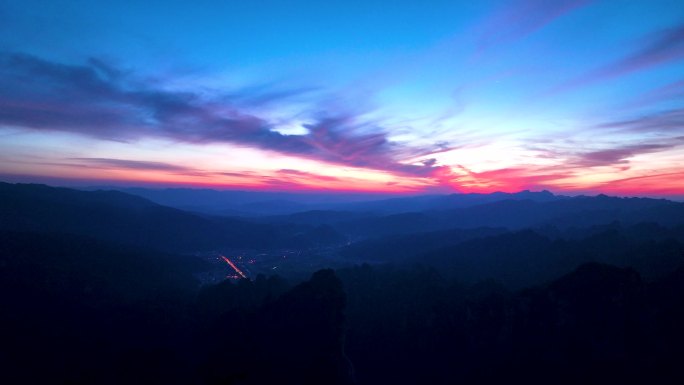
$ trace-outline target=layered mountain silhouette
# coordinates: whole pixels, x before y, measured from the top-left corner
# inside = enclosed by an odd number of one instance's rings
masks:
[[[143,198],[116,191],[84,191],[40,185],[0,183],[0,229],[41,232],[79,234],[101,239],[174,252],[208,250],[226,247],[247,247],[258,248],[296,246],[303,247],[320,243],[342,241],[334,233],[324,237],[319,236],[325,231],[314,226],[283,226],[260,223],[234,218],[204,216],[156,204]]]
[[[533,384],[621,383],[626,384],[677,384],[684,381],[679,362],[684,353],[684,204],[661,199],[557,196],[550,193],[482,194],[415,197],[347,202],[300,202],[308,211],[234,217],[185,211],[119,191],[84,191],[36,185],[0,183],[0,361],[7,365],[0,372],[0,383],[161,384],[497,384],[505,382]],[[306,250],[307,258],[289,270],[269,270],[275,274],[204,284],[198,278],[213,268],[210,261],[194,255],[223,248],[246,248],[282,259],[283,250]],[[243,208],[264,198],[244,196]]]

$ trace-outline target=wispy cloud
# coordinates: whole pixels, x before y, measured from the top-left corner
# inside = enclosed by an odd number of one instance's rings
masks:
[[[321,87],[305,86],[290,86],[284,87],[276,83],[265,83],[246,87],[225,94],[225,101],[239,105],[249,107],[264,107],[284,101],[304,101],[309,97],[322,91]]]
[[[648,91],[623,105],[623,109],[628,109],[639,108],[662,102],[668,102],[684,100],[684,80],[678,80]]]
[[[652,67],[658,65],[669,62],[684,59],[684,24],[664,30],[660,32],[645,45],[638,50],[616,62],[608,65],[588,75],[586,79],[589,80],[600,78],[608,78],[618,76]]]
[[[70,65],[52,62],[25,54],[5,53],[0,55],[0,124],[35,130],[57,130],[77,133],[101,139],[131,141],[147,137],[160,137],[192,143],[233,143],[337,164],[376,169],[411,175],[428,175],[433,165],[406,165],[396,159],[403,149],[391,142],[385,129],[370,125],[354,115],[336,115],[334,111],[312,116],[313,122],[306,126],[307,133],[299,135],[288,135],[277,131],[277,126],[266,116],[257,116],[239,106],[243,100],[254,100],[263,103],[309,91],[303,90],[270,93],[262,87],[245,91],[242,95],[227,93],[218,97],[211,97],[197,92],[168,90],[153,83],[141,81],[132,74],[100,60],[92,60],[82,65]]]
[[[104,158],[73,158],[71,159],[85,164],[106,167],[110,167],[120,169],[145,170],[179,172],[196,171],[192,169],[185,167],[169,163],[152,161],[146,161],[122,159]]]
[[[63,167],[75,167],[79,168],[114,171],[141,171],[181,176],[197,178],[207,178],[207,181],[227,178],[240,184],[255,187],[266,187],[284,190],[299,189],[317,189],[324,190],[333,188],[338,189],[346,187],[350,190],[362,190],[368,187],[363,185],[366,181],[359,181],[359,185],[349,187],[349,180],[332,176],[291,169],[258,172],[246,170],[236,171],[230,171],[202,170],[166,162],[148,161],[113,158],[68,158],[62,162],[46,163],[41,164]]]
[[[554,91],[564,91],[601,81],[610,79],[684,59],[684,24],[663,30],[647,38],[645,43],[634,43],[638,48],[629,54],[613,62],[607,64],[569,81],[555,88]]]
[[[307,172],[297,170],[289,169],[282,169],[277,171],[278,176],[283,176],[287,178],[291,177],[296,178],[301,178],[307,180],[311,180],[319,182],[338,182],[342,181],[338,178],[331,176],[315,174]]]
[[[562,179],[574,176],[574,170],[567,168],[519,167],[513,167],[497,169],[480,172],[473,171],[462,165],[459,165],[450,169],[441,169],[435,171],[435,177],[439,179],[443,185],[449,185],[458,190],[490,192],[491,191],[506,191],[510,192],[528,189],[543,189],[553,185],[558,181]]]
[[[506,7],[489,19],[485,25],[479,39],[480,50],[485,50],[493,46],[509,43],[528,36],[568,13],[594,2],[590,0],[559,0],[555,1],[541,0],[517,0],[519,1],[508,2]]]
[[[642,195],[646,194],[666,196],[680,195],[684,186],[684,172],[678,171],[677,172],[655,173],[633,177],[617,179],[605,182],[597,186],[596,189],[607,193],[630,195]]]
[[[660,133],[674,135],[681,135],[684,131],[684,108],[680,108],[661,112],[647,113],[641,116],[632,119],[620,120],[604,123],[598,126],[600,128],[606,128],[641,133]]]
[[[669,143],[649,143],[631,145],[614,148],[605,149],[583,153],[577,156],[573,163],[578,166],[590,167],[616,165],[624,164],[628,163],[628,159],[637,155],[662,151],[675,147],[683,141]]]

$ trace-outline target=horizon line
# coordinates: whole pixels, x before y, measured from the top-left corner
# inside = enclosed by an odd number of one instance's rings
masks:
[[[0,175],[0,183],[41,185],[51,187],[90,191],[94,190],[113,191],[118,191],[130,189],[163,190],[187,190],[223,192],[266,193],[297,195],[330,195],[377,196],[382,198],[436,196],[465,195],[484,195],[503,194],[514,195],[524,193],[549,193],[557,197],[594,197],[603,196],[621,198],[638,198],[661,199],[684,202],[684,195],[648,194],[615,194],[596,191],[555,191],[549,188],[533,189],[525,189],[513,191],[461,192],[457,191],[447,192],[414,191],[410,192],[359,190],[322,189],[288,189],[246,188],[242,186],[217,186],[201,185],[146,182],[140,183],[124,181],[120,184],[115,183],[123,181],[109,181],[109,184],[92,184],[90,179],[78,179],[47,177],[33,178],[29,176],[14,176],[19,178],[12,180],[8,180],[6,175]]]

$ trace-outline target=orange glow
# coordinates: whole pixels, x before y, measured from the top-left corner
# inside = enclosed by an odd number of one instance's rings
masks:
[[[684,172],[667,173],[639,176],[609,181],[597,186],[597,190],[610,194],[630,196],[637,195],[665,196],[680,195],[684,193]]]
[[[120,143],[105,143],[69,136],[64,137],[80,141],[76,151],[70,141],[64,144],[65,148],[55,147],[42,158],[30,155],[39,150],[32,145],[41,141],[38,134],[24,134],[16,138],[10,137],[2,149],[12,155],[4,157],[0,163],[0,173],[10,181],[64,181],[68,185],[126,185],[168,187],[181,187],[267,191],[408,194],[462,192],[471,193],[510,192],[547,189],[559,193],[600,193],[624,195],[684,196],[684,154],[677,148],[657,153],[638,154],[611,164],[592,166],[583,165],[571,157],[544,157],[539,150],[505,150],[516,145],[504,142],[465,149],[459,148],[406,160],[407,165],[420,165],[427,161],[436,159],[424,173],[408,174],[397,171],[340,165],[253,149],[214,145],[174,144],[174,155],[161,151],[172,144],[161,141],[142,141],[136,144],[136,151]]]

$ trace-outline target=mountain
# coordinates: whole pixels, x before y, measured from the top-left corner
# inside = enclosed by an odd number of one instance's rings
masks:
[[[541,202],[564,199],[568,197],[554,195],[547,191],[536,192],[526,191],[515,193],[496,192],[489,194],[471,193],[467,194],[425,195],[397,197],[391,194],[337,193],[311,193],[227,190],[176,188],[162,189],[105,187],[109,190],[116,190],[139,196],[159,204],[184,210],[216,215],[237,216],[265,216],[285,215],[307,211],[326,211],[371,212],[383,215],[430,210],[443,210],[468,207],[505,200],[529,200]]]
[[[327,210],[308,210],[286,215],[279,215],[262,217],[257,220],[272,223],[292,223],[314,225],[334,225],[346,222],[355,221],[365,221],[371,218],[381,217],[381,215],[372,212]]]
[[[303,193],[291,192],[223,190],[180,188],[168,188],[164,189],[105,187],[109,190],[116,190],[139,196],[159,204],[180,209],[216,215],[240,216],[284,215],[307,210],[326,210],[335,209],[354,202],[371,201],[391,197],[393,194],[361,193],[319,193],[307,192]]]
[[[452,207],[453,201],[415,211],[387,213],[370,210],[317,210],[247,219],[198,214],[166,207],[137,196],[115,191],[82,191],[35,185],[0,184],[0,358],[7,368],[0,372],[0,383],[197,384],[429,384],[550,383],[682,383],[681,358],[684,353],[684,227],[680,204],[664,200],[536,195],[522,200],[527,194],[475,198],[465,207]],[[215,269],[211,261],[187,255],[187,251],[208,250],[215,247],[259,247],[248,278],[200,286],[196,274]],[[316,272],[312,275],[291,274],[292,266]],[[309,245],[310,249],[292,250],[286,245]],[[434,203],[435,195],[414,200]]]
[[[3,369],[0,373],[0,383],[178,384],[239,383],[245,375],[254,384],[282,383],[287,384],[348,384],[350,369],[343,352],[345,294],[332,269],[319,271],[309,280],[291,288],[280,279],[259,277],[254,281],[244,280],[235,285],[227,281],[213,287],[200,288],[193,274],[206,268],[205,263],[197,258],[156,252],[75,235],[0,231],[0,334]]]
[[[684,223],[684,203],[670,201],[663,199],[637,198],[622,198],[600,195],[596,196],[580,196],[566,199],[541,202],[526,200],[507,200],[461,209],[446,211],[432,214],[435,218],[452,223],[456,227],[466,227],[489,226],[496,224],[513,229],[519,229],[550,224],[565,228],[573,226],[577,227],[598,225],[617,221],[628,224],[633,224],[641,222],[652,222],[670,226]]]
[[[341,244],[347,237],[354,240],[460,229],[503,228],[511,230],[550,227],[566,232],[573,228],[585,228],[617,222],[627,225],[648,222],[669,227],[684,224],[684,204],[661,199],[608,197],[603,195],[596,196],[562,197],[546,192],[534,192],[479,194],[462,194],[401,198],[399,206],[408,207],[410,202],[421,202],[426,207],[464,207],[383,214],[378,211],[344,210],[313,210],[283,215],[254,218],[227,217],[193,213],[161,205],[140,197],[117,191],[84,191],[40,185],[0,183],[0,229],[52,233],[72,233],[144,247],[176,252],[211,250],[222,248],[249,248],[308,247]],[[443,234],[444,242],[438,235],[429,242],[447,245],[451,236]],[[372,204],[396,204],[397,200],[384,200]],[[367,203],[346,203],[359,208]],[[217,192],[199,190],[210,196]],[[244,192],[236,192],[237,196],[246,196]]]
[[[346,298],[342,284],[332,269],[327,269],[314,273],[308,281],[303,282],[276,298],[268,298],[252,306],[237,306],[223,313],[209,324],[207,363],[204,367],[208,374],[208,384],[313,384],[354,385],[352,365],[344,352],[344,343]],[[224,287],[211,293],[202,292],[199,297],[214,302],[229,302],[239,294],[234,292],[239,290],[244,298],[252,298],[270,284],[264,281],[260,283],[241,282],[234,288]]]
[[[142,249],[83,236],[67,234],[46,234],[31,232],[0,231],[0,271],[3,283],[16,289],[36,291],[44,291],[43,295],[70,295],[74,301],[78,300],[84,303],[95,303],[105,298],[111,301],[136,302],[153,300],[170,293],[192,292],[198,288],[199,283],[192,275],[205,270],[209,267],[201,259]]]
[[[476,228],[474,229],[458,229],[395,235],[389,235],[364,239],[344,247],[340,252],[343,257],[355,260],[378,262],[391,262],[402,261],[411,257],[415,257],[426,253],[473,239],[484,238],[502,234],[508,231],[501,228]]]
[[[187,383],[190,379],[179,379],[184,373],[176,369],[178,356],[167,349],[169,336],[182,340],[186,327],[183,314],[197,294],[199,283],[192,275],[207,268],[204,262],[195,258],[151,251],[76,235],[0,231],[0,305],[3,310],[0,316],[0,338],[3,342],[0,350],[3,366],[0,376],[1,383],[95,383],[102,384],[135,383]],[[40,370],[36,370],[36,362],[40,362]],[[143,367],[136,362],[146,362]]]
[[[684,333],[681,327],[684,316],[684,270],[680,269],[654,282],[643,279],[636,270],[589,262],[549,282],[517,291],[506,290],[493,283],[464,286],[447,279],[434,270],[417,268],[406,269],[361,266],[337,272],[347,292],[348,328],[346,350],[354,364],[359,384],[391,383],[396,384],[452,384],[456,378],[461,384],[547,384],[551,382],[565,385],[591,383],[647,384],[651,383],[674,384],[682,382],[681,357],[684,352]]]
[[[526,230],[472,239],[404,259],[403,263],[426,265],[437,269],[442,273],[464,283],[473,283],[490,280],[499,282],[510,288],[520,288],[543,283],[556,278],[585,263],[595,262],[634,268],[647,278],[651,279],[661,277],[684,265],[684,236],[681,228],[679,239],[668,237],[656,239],[633,237],[634,228],[629,227],[605,230],[580,239],[553,239],[531,230]]]
[[[422,211],[385,215],[369,215],[365,217],[344,220],[342,216],[338,214],[339,221],[328,223],[339,231],[353,237],[369,237],[455,229],[461,229],[487,227],[502,227],[513,230],[546,226],[554,226],[560,229],[568,229],[574,227],[588,227],[618,222],[630,225],[645,222],[650,222],[668,226],[684,225],[684,204],[663,199],[609,197],[604,195],[594,196],[585,196],[537,201],[524,199],[510,199],[455,209]]]
[[[208,250],[227,247],[256,248],[283,247],[304,247],[318,244],[321,230],[315,226],[261,224],[235,218],[204,216],[160,205],[140,197],[116,191],[83,191],[29,184],[14,184],[0,183],[0,229],[49,233],[70,233],[161,250],[180,252]]]
[[[527,190],[515,193],[494,192],[486,194],[478,193],[455,194],[443,195],[428,195],[398,198],[355,203],[348,204],[344,209],[357,211],[359,210],[390,214],[413,212],[445,210],[470,207],[490,203],[502,201],[524,201],[545,202],[561,200],[569,198],[565,196],[555,195],[548,191],[534,192]]]

